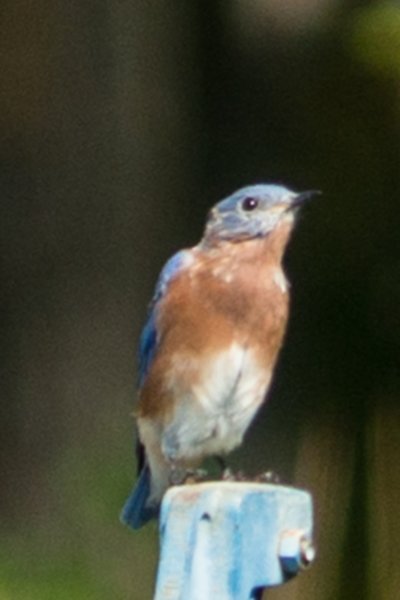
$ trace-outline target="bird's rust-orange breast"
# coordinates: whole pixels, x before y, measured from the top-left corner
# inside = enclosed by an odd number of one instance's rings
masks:
[[[165,405],[165,417],[174,402],[168,384],[168,372],[174,371],[174,393],[176,393],[177,372],[181,380],[182,390],[190,389],[199,373],[198,362],[225,349],[235,342],[245,347],[251,347],[261,364],[272,370],[275,364],[282,342],[286,326],[288,311],[288,289],[281,267],[281,259],[290,231],[290,226],[283,223],[270,236],[236,243],[222,244],[215,247],[204,249],[200,246],[193,249],[195,259],[192,265],[181,272],[171,281],[167,296],[159,303],[157,325],[159,339],[157,352],[139,396],[138,412],[141,417],[160,412],[160,405]]]

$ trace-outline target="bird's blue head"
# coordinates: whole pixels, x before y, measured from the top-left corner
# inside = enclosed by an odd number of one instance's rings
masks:
[[[271,232],[284,220],[293,223],[295,214],[302,204],[318,192],[310,191],[299,193],[294,192],[284,186],[271,184],[260,184],[241,188],[230,196],[216,204],[209,214],[206,226],[204,238],[204,242],[233,241],[231,242],[266,236]]]

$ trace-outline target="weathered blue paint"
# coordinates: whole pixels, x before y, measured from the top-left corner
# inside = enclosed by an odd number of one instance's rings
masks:
[[[303,564],[309,562],[311,557],[310,544],[312,532],[312,501],[309,492],[288,487],[269,484],[228,482],[209,482],[171,488],[165,495],[161,511],[161,553],[157,581],[155,600],[203,600],[208,597],[220,600],[244,600],[257,597],[257,590],[270,586],[281,584],[293,577]],[[306,545],[308,549],[307,556],[303,556]]]

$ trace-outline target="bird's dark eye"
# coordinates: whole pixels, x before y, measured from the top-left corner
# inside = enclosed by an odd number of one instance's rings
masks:
[[[251,197],[247,197],[242,201],[242,206],[243,210],[247,211],[251,211],[257,208],[259,202],[257,198]]]

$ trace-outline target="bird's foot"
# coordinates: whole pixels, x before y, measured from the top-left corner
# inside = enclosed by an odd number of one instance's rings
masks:
[[[171,470],[169,480],[170,485],[174,486],[181,485],[197,483],[205,481],[207,478],[207,471],[200,469],[188,469],[174,466]]]
[[[245,481],[248,479],[245,475],[241,470],[235,472],[228,466],[226,461],[224,457],[216,455],[214,458],[217,464],[220,469],[220,476],[223,481]]]
[[[236,472],[233,472],[229,467],[225,467],[223,471],[222,472],[221,478],[223,481],[242,482],[248,481],[249,479],[245,474],[244,472],[240,470]]]
[[[208,475],[207,471],[203,469],[198,468],[196,469],[187,469],[185,475],[185,479],[184,483],[187,484],[198,483],[206,481]]]
[[[259,474],[254,477],[254,481],[257,482],[262,483],[279,484],[281,481],[281,479],[277,473],[271,470],[269,470]]]
[[[243,482],[254,482],[261,483],[280,484],[280,478],[274,471],[270,470],[261,473],[253,477],[247,475],[241,470],[234,472],[229,468],[225,467],[222,472],[221,477],[222,481]]]

